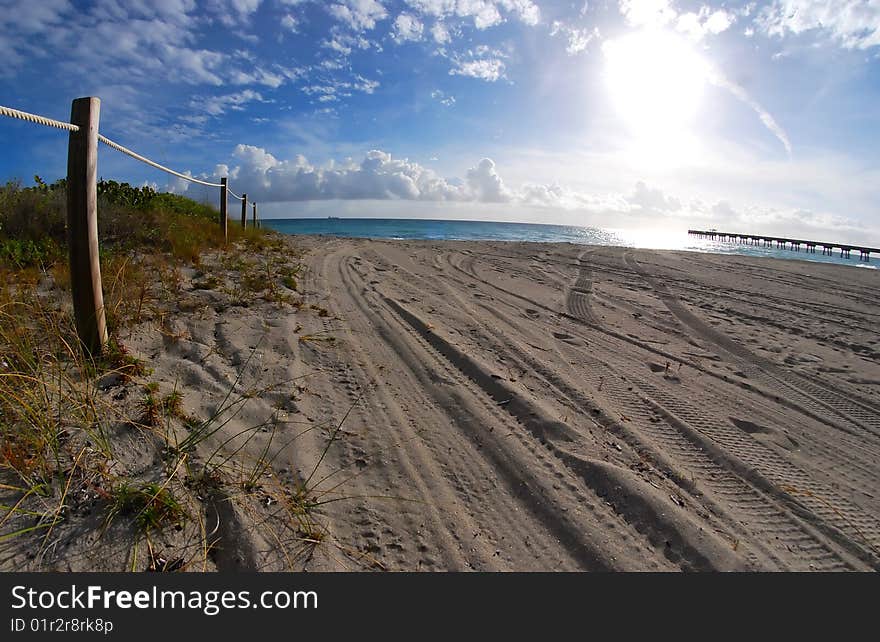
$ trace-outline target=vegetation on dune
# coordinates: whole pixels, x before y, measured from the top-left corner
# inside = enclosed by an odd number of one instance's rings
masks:
[[[157,192],[149,187],[136,188],[128,184],[102,180],[98,183],[99,237],[102,253],[109,254],[137,251],[151,251],[167,253],[175,258],[197,262],[201,251],[222,246],[224,240],[222,231],[216,223],[217,213],[212,207],[178,195]],[[15,181],[0,187],[0,258],[7,267],[48,266],[66,260],[66,180],[61,180],[48,185],[36,176],[36,186],[25,188]],[[265,236],[249,227],[246,231],[230,221],[229,230],[231,242],[247,239],[253,242]]]
[[[0,544],[27,535],[39,538],[30,559],[56,546],[63,525],[94,512],[104,515],[101,528],[131,528],[137,540],[146,539],[151,569],[155,567],[154,544],[168,526],[201,534],[200,548],[206,560],[212,547],[197,502],[241,501],[243,496],[254,495],[257,506],[281,506],[289,515],[300,540],[313,545],[322,539],[321,530],[311,516],[316,504],[309,489],[283,490],[271,466],[268,443],[255,462],[247,463],[225,442],[207,444],[256,392],[230,393],[215,415],[204,420],[186,415],[176,382],[165,382],[165,395],[157,382],[144,380],[151,375],[149,366],[131,355],[124,345],[125,332],[147,322],[169,341],[178,340],[168,325],[169,317],[185,307],[178,303],[183,269],[190,269],[196,291],[216,290],[234,305],[247,305],[258,299],[280,305],[303,306],[296,290],[299,267],[286,261],[290,253],[282,240],[261,230],[243,229],[231,219],[227,244],[213,208],[183,197],[111,181],[98,183],[99,235],[105,306],[112,341],[99,361],[87,356],[77,342],[70,303],[66,229],[66,185],[64,180],[49,184],[36,177],[36,186],[26,188],[15,182],[0,186]],[[125,439],[155,444],[156,459],[137,472],[123,462]],[[259,424],[243,435],[246,444],[268,424]],[[235,283],[215,274],[218,267],[236,273]],[[207,462],[197,464],[202,441],[209,448]],[[210,255],[212,274],[200,264]],[[182,562],[174,568],[185,569],[191,562]]]

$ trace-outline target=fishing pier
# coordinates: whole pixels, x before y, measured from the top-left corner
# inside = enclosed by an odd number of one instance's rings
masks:
[[[688,234],[702,238],[725,242],[741,243],[758,246],[801,251],[802,246],[806,253],[815,253],[817,247],[821,247],[823,255],[833,256],[834,249],[840,250],[840,258],[850,258],[853,251],[858,251],[860,261],[869,261],[872,253],[880,256],[880,248],[876,248],[846,244],[771,236],[720,232],[716,230],[688,230]]]

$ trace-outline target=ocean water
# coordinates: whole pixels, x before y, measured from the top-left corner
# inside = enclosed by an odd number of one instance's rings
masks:
[[[653,249],[684,250],[702,252],[812,261],[875,269],[880,265],[880,255],[866,263],[858,261],[858,256],[848,259],[821,255],[821,248],[814,254],[789,250],[714,241],[688,235],[686,230],[623,230],[557,225],[473,221],[409,219],[328,218],[303,218],[299,219],[266,219],[262,222],[267,227],[286,234],[325,235],[353,238],[367,238],[425,240],[447,240],[561,242],[589,245],[611,245]]]

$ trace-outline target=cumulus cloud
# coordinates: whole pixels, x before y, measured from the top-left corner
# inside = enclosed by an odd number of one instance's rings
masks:
[[[854,238],[864,235],[864,227],[854,219],[829,213],[794,207],[779,207],[753,204],[737,205],[723,199],[710,204],[697,200],[692,201],[683,211],[686,219],[703,223],[709,223],[735,231],[810,237],[829,232]]]
[[[648,187],[643,181],[638,181],[632,194],[627,200],[632,206],[640,208],[647,211],[662,212],[675,212],[681,209],[681,204],[679,200],[673,197],[665,195],[663,191],[657,188]]]
[[[520,22],[529,26],[535,26],[540,22],[541,16],[540,8],[531,0],[405,0],[408,6],[422,15],[442,19],[456,18],[460,20],[471,22],[478,29],[483,30],[497,25],[504,22],[504,14],[515,16]]]
[[[395,19],[392,37],[398,44],[409,41],[419,41],[422,37],[424,26],[417,18],[410,14],[402,13]]]
[[[530,0],[500,0],[499,4],[508,11],[514,12],[525,25],[534,26],[540,22],[541,16],[540,9],[535,3]]]
[[[511,200],[511,193],[504,185],[495,168],[495,163],[491,159],[483,158],[476,167],[469,169],[466,174],[467,184],[475,200],[486,202],[506,202]]]
[[[375,45],[371,41],[359,34],[342,33],[339,29],[335,28],[331,30],[330,37],[321,41],[321,47],[331,50],[343,56],[349,56],[354,49],[366,50]]]
[[[264,149],[248,145],[238,145],[233,152],[235,168],[225,168],[231,180],[247,187],[247,192],[262,202],[277,202],[340,199],[345,200],[368,199],[397,199],[435,201],[458,200],[477,200],[470,187],[456,184],[440,177],[435,172],[409,160],[393,158],[389,153],[378,150],[369,151],[360,163],[347,162],[340,164],[334,163],[321,167],[310,164],[304,156],[298,156],[291,160],[279,160]]]
[[[368,151],[361,161],[330,162],[323,166],[313,165],[301,154],[290,160],[280,160],[263,148],[240,144],[233,151],[231,163],[218,165],[212,174],[201,177],[214,180],[227,175],[231,183],[261,203],[332,200],[405,200],[435,202],[464,202],[520,205],[567,210],[626,213],[655,216],[666,216],[678,213],[681,207],[678,200],[639,181],[631,195],[584,193],[558,185],[527,182],[518,188],[512,188],[505,183],[493,159],[484,158],[464,173],[464,177],[442,177],[433,170],[413,161],[394,157],[388,152],[377,150]],[[175,180],[174,189],[179,192],[186,189],[186,183]]]
[[[216,180],[224,176],[260,203],[320,200],[405,200],[439,202],[517,203],[550,207],[579,208],[598,205],[600,201],[589,195],[580,195],[556,186],[529,184],[518,190],[511,189],[504,182],[493,159],[484,158],[466,171],[463,178],[445,178],[430,169],[410,160],[393,157],[390,153],[379,150],[368,151],[361,161],[332,162],[322,166],[313,165],[301,154],[290,160],[280,160],[263,148],[240,144],[233,151],[231,163],[218,165],[212,174],[200,177]],[[167,188],[178,193],[186,190],[188,183],[177,180]]]
[[[776,0],[759,12],[756,22],[767,35],[782,37],[790,33],[796,35],[815,30],[827,34],[844,48],[851,49],[865,49],[880,46],[880,4],[874,0],[845,0],[838,2],[825,2],[817,0]]]
[[[723,198],[707,202],[697,199],[686,201],[656,186],[639,180],[628,193],[598,193],[573,189],[556,183],[526,182],[517,187],[504,181],[493,159],[484,158],[465,171],[462,178],[444,177],[416,162],[379,150],[369,151],[358,161],[329,162],[319,167],[301,155],[282,161],[261,147],[239,144],[234,150],[229,163],[218,165],[212,173],[202,174],[198,178],[215,180],[227,175],[233,190],[246,192],[254,201],[266,203],[341,200],[406,201],[433,203],[468,203],[501,206],[535,208],[593,215],[609,224],[623,225],[622,215],[642,224],[711,226],[732,228],[757,233],[815,234],[831,230],[839,236],[863,234],[865,228],[853,219],[801,208],[735,203]],[[165,189],[184,192],[190,184],[176,180]]]
[[[505,65],[503,61],[496,57],[490,57],[481,59],[464,61],[460,60],[455,60],[453,69],[449,70],[449,75],[458,75],[476,78],[489,82],[494,82],[504,77]]]
[[[700,40],[709,35],[716,35],[725,31],[734,24],[736,17],[734,13],[725,9],[716,9],[703,4],[699,10],[679,13],[671,0],[619,0],[619,11],[629,25],[634,27],[651,28],[670,26],[694,40]]]
[[[0,55],[5,63],[0,69],[0,75],[13,75],[26,59],[58,58],[58,73],[77,77],[87,68],[89,82],[122,82],[154,88],[159,81],[191,85],[256,84],[278,87],[284,77],[260,66],[253,57],[242,57],[228,51],[199,46],[205,11],[213,19],[223,15],[230,18],[219,23],[230,26],[248,18],[261,6],[261,0],[215,0],[198,5],[194,0],[135,1],[123,3],[112,0],[102,0],[79,7],[66,0],[47,0],[10,2],[6,0],[0,13]]]
[[[356,31],[374,30],[377,22],[387,18],[388,14],[384,6],[378,0],[343,0],[338,3],[331,4],[328,9],[331,14],[339,20],[345,23],[352,29]]]
[[[702,6],[698,12],[689,12],[680,14],[676,21],[676,29],[693,40],[698,41],[708,35],[717,35],[729,29],[734,23],[736,19],[735,15],[723,9],[714,10],[707,6]]]
[[[448,43],[451,39],[449,31],[445,24],[439,21],[433,24],[430,30],[432,36],[435,42],[442,45]]]
[[[221,23],[229,27],[239,24],[246,23],[254,13],[258,10],[261,5],[263,0],[208,0],[205,4],[207,9],[212,12]],[[184,4],[194,5],[196,3],[191,0],[187,0],[180,2],[173,0],[164,2],[159,2],[151,3],[160,6],[170,6]]]

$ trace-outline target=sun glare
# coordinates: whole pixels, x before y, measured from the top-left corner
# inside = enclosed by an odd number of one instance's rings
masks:
[[[634,138],[633,151],[634,160],[651,164],[677,164],[693,157],[698,146],[691,129],[699,109],[707,76],[707,64],[686,40],[674,34],[660,31],[647,31],[627,35],[605,43],[603,50],[605,57],[605,79],[612,103]]]

